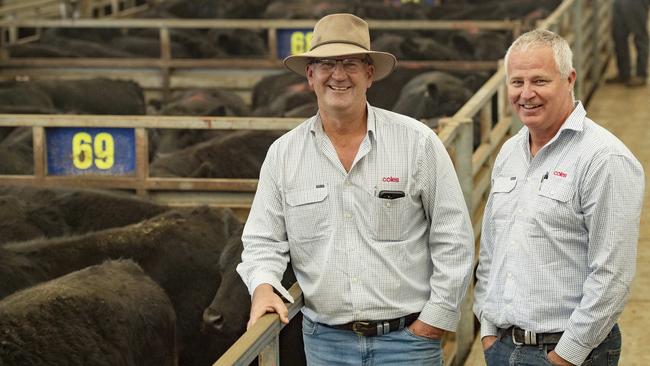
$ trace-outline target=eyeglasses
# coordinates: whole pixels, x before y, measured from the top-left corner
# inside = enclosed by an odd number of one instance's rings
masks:
[[[344,71],[349,74],[358,72],[362,70],[362,64],[370,64],[369,59],[349,58],[343,59],[314,59],[309,63],[315,65],[317,70],[324,73],[329,73],[333,72],[336,68],[338,62],[341,62]]]

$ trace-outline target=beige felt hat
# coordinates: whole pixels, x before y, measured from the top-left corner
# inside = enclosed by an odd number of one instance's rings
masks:
[[[372,59],[375,69],[374,80],[379,80],[389,75],[396,66],[396,57],[390,53],[370,51],[370,40],[368,24],[363,19],[351,14],[332,14],[324,17],[316,23],[312,37],[310,51],[301,54],[288,56],[283,61],[285,66],[290,70],[305,76],[305,68],[311,58],[318,58],[335,57],[358,54],[367,54]]]

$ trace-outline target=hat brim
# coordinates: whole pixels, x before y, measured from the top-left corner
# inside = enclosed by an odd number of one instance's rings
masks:
[[[305,77],[306,67],[311,58],[316,58],[337,57],[361,54],[367,54],[372,60],[375,68],[374,79],[375,81],[383,79],[393,71],[397,62],[395,56],[389,53],[376,51],[369,51],[361,47],[351,44],[332,43],[328,44],[324,44],[312,50],[302,54],[288,56],[283,61],[284,65],[290,70]]]

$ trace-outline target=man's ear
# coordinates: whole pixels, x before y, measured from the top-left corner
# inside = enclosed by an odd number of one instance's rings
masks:
[[[305,67],[305,74],[307,78],[308,83],[310,88],[310,90],[314,90],[314,83],[313,78],[314,80],[313,70],[310,64],[307,64]]]
[[[368,83],[367,88],[370,88],[371,86],[374,81],[375,70],[375,66],[373,65],[368,65],[367,71],[368,79]]]
[[[568,80],[570,87],[570,88],[572,91],[575,86],[575,84],[577,76],[575,69],[572,69],[570,73],[569,72]]]

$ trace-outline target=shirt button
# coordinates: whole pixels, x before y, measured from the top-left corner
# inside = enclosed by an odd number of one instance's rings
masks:
[[[352,279],[351,279],[353,283],[357,283],[358,282],[358,278],[356,277],[352,277]]]
[[[349,212],[345,212],[344,215],[344,217],[348,219],[352,217],[352,214]]]
[[[385,205],[385,207],[391,207],[391,203],[390,202],[386,202]]]
[[[509,278],[513,277],[512,276],[512,275],[509,271],[507,274],[508,279]]]
[[[344,182],[345,186],[349,186],[348,187],[352,185],[352,184],[349,180]]]

